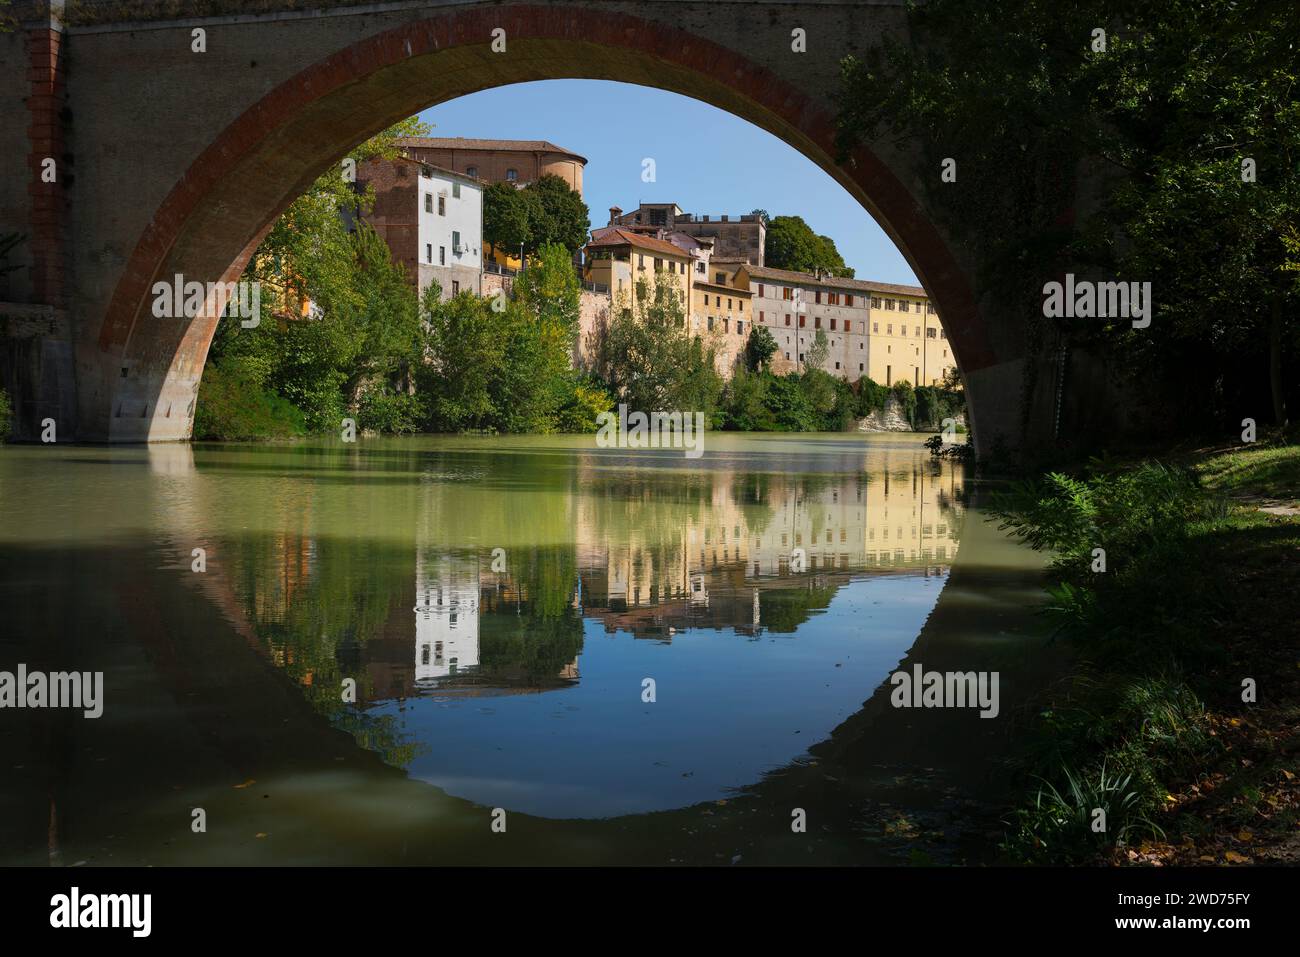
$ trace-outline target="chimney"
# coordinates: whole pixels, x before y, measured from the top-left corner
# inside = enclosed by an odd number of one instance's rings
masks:
[[[619,217],[621,217],[623,210],[617,206],[611,206],[609,209],[609,225],[615,225]]]

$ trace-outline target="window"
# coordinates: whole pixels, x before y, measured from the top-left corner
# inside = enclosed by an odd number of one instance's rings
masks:
[[[936,338],[936,332],[935,328],[931,327],[927,327],[926,332],[927,338]]]
[[[934,307],[933,303],[927,303],[927,313],[932,315],[936,313],[935,307]]]
[[[728,301],[728,308],[730,311],[733,307],[733,300],[729,296]]]
[[[425,193],[425,212],[433,212],[433,205],[432,203],[433,197],[431,193]]]
[[[914,332],[916,338],[921,336],[921,330],[919,326],[914,328]]]
[[[461,198],[461,183],[453,183],[452,190],[452,194],[453,198]]]
[[[462,251],[461,240],[461,234],[457,231],[453,231],[452,236],[452,243],[453,253],[458,254]]]
[[[725,273],[717,272],[719,273],[715,273],[715,283],[719,285],[725,285],[726,279]]]
[[[814,318],[815,324],[814,328],[819,329],[821,328],[822,320],[820,316]]]
[[[758,294],[761,298],[765,295],[764,290],[764,284],[760,283],[758,286]]]
[[[946,333],[944,329],[940,328],[939,331],[939,339],[946,339]]]
[[[744,305],[744,301],[740,300],[738,303],[738,311],[743,313]]]
[[[870,307],[876,309],[881,308],[881,298],[872,296],[870,302]]]
[[[878,333],[878,329],[879,325],[878,322],[873,322],[872,327],[873,325],[872,332],[874,333]]]
[[[785,316],[785,324],[787,327],[791,325],[791,315],[787,313]]]
[[[885,299],[885,310],[895,310],[896,306],[896,301],[893,299]]]
[[[506,180],[509,182],[516,182],[518,178],[517,170],[511,168],[506,170]]]
[[[638,254],[638,270],[644,270],[645,266],[645,258],[644,254]]]
[[[860,363],[859,366],[859,371],[860,373],[864,371],[864,365]]]
[[[702,262],[698,262],[696,265],[696,272],[700,274],[705,274],[706,270],[705,264]]]
[[[838,371],[841,367],[841,363],[837,361],[835,364],[835,367]]]
[[[822,294],[820,290],[816,290],[814,295],[815,299],[815,303],[820,304],[822,300]]]
[[[785,300],[792,300],[792,289],[789,287],[782,287],[782,298]]]
[[[844,325],[844,330],[846,333],[851,332],[851,320],[845,320]]]
[[[893,333],[893,327],[892,323],[887,325],[887,334],[892,335]]]
[[[445,265],[446,261],[445,256],[446,248],[440,245],[439,250],[439,265]]]
[[[438,215],[442,216],[446,216],[446,198],[443,194],[438,197]]]
[[[850,308],[854,306],[854,296],[851,294],[845,294],[845,305]]]
[[[888,365],[887,364],[886,385],[888,386],[892,386],[892,366]]]
[[[759,318],[759,322],[763,322],[765,318],[765,315],[763,311],[760,311]]]
[[[799,327],[804,327],[806,323],[806,316],[801,315],[799,318]]]
[[[738,335],[743,335],[743,328],[744,324],[742,320],[737,320],[736,325],[736,331]]]
[[[663,269],[663,259],[656,257],[654,260],[654,269],[657,273]]]
[[[830,327],[831,331],[836,331],[836,320],[833,316],[830,320]]]
[[[714,321],[714,317],[710,316],[707,319],[707,329],[711,331],[713,329]]]
[[[454,279],[452,282],[452,296],[458,295],[460,288],[460,283]]]
[[[476,166],[468,166],[466,169],[466,175],[472,178],[478,178],[478,170]]]

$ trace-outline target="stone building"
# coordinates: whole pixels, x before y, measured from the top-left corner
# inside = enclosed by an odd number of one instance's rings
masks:
[[[756,214],[715,217],[685,213],[675,203],[643,203],[635,210],[625,214],[620,207],[611,207],[609,225],[640,229],[660,229],[670,232],[676,231],[698,238],[710,238],[714,241],[713,252],[715,256],[740,258],[753,265],[762,266],[764,262],[766,229],[761,217]]]
[[[865,375],[886,386],[905,379],[915,385],[937,385],[956,363],[939,316],[922,287],[843,278],[744,265],[739,268],[736,281],[751,290],[755,321],[769,330],[778,344],[776,371],[802,370],[818,329],[826,332],[828,351],[823,368],[830,373],[854,381]]]
[[[479,139],[455,137],[402,137],[396,142],[411,158],[462,174],[485,183],[509,182],[521,185],[534,181],[547,174],[557,175],[581,195],[583,191],[583,174],[587,159],[543,140],[534,141]]]
[[[362,165],[357,172],[358,187],[372,186],[375,196],[374,208],[364,218],[388,244],[394,261],[402,264],[408,276],[421,292],[434,281],[439,282],[444,300],[462,291],[481,292],[482,184],[469,176],[400,156],[394,160],[376,159]]]

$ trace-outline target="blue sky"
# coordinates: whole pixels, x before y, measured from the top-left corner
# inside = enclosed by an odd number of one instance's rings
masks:
[[[435,126],[431,135],[510,139],[545,139],[587,158],[583,191],[595,226],[606,225],[610,205],[632,210],[641,202],[676,202],[684,211],[715,216],[747,213],[765,207],[771,215],[801,215],[816,232],[830,236],[858,278],[917,285],[917,280],[899,251],[866,211],[829,176],[793,148],[745,120],[693,99],[651,88],[605,81],[555,80],[500,87],[456,99],[424,111],[420,118]],[[641,182],[642,159],[655,159],[657,182]]]

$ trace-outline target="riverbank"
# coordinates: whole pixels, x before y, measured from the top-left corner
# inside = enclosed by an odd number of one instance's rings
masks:
[[[1295,863],[1300,857],[1300,675],[1297,671],[1296,597],[1300,590],[1300,445],[1280,444],[1206,449],[1157,461],[1113,463],[1073,477],[1056,474],[1016,487],[995,509],[1018,537],[1057,554],[1049,573],[1049,617],[1078,657],[1071,674],[1039,697],[1034,735],[1014,765],[1024,792],[1009,820],[1005,850],[1011,861],[1167,864]]]

